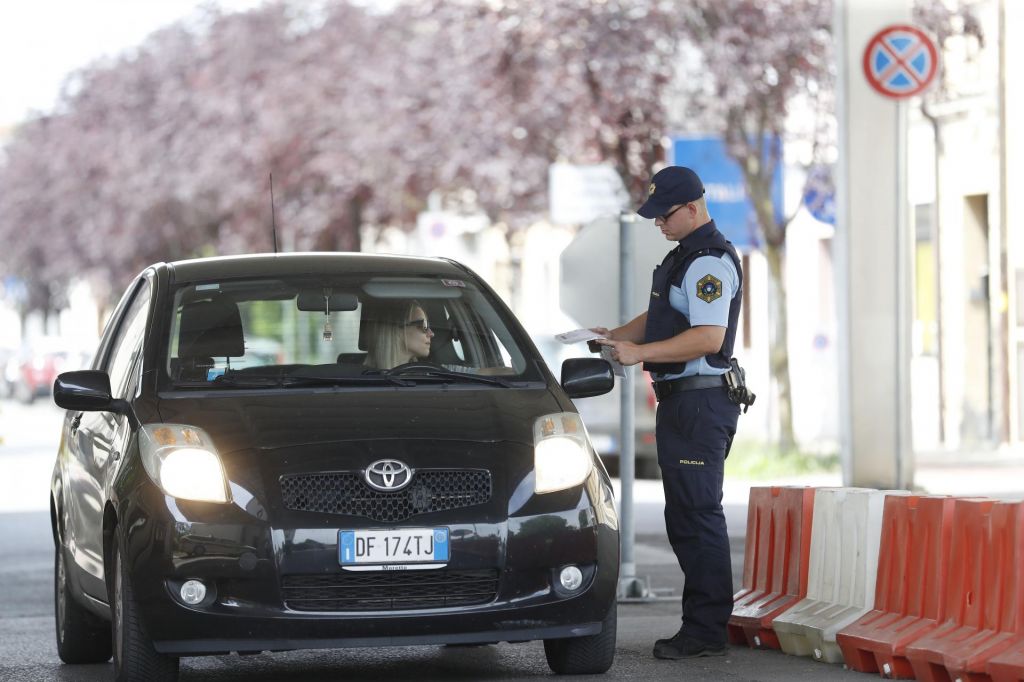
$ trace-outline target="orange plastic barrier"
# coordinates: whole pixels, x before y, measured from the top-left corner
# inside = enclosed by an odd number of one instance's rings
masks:
[[[812,515],[815,489],[802,487],[755,487],[750,489],[742,589],[734,595],[734,608],[728,624],[728,639],[735,644],[780,649],[780,644],[771,624],[774,618],[800,601],[806,594],[807,588]]]
[[[1013,647],[993,658],[988,662],[987,671],[993,682],[1024,682],[1024,640]]]
[[[906,654],[920,682],[944,682],[956,679],[973,682],[988,682],[987,661],[1024,639],[1024,576],[1024,504],[990,500],[963,499],[955,501],[951,550],[949,561],[950,574],[943,612],[944,618],[938,628],[908,646]]]
[[[943,615],[941,611],[947,584],[954,498],[929,496],[889,496],[885,501],[874,606],[873,610],[836,634],[847,667],[862,672],[878,672],[887,677],[910,678],[914,675],[910,662],[904,657],[907,645],[936,628]]]

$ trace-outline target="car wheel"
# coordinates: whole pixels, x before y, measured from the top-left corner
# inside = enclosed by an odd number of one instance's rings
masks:
[[[54,595],[56,642],[59,656],[63,662],[70,664],[103,663],[110,659],[112,652],[111,630],[109,624],[82,607],[72,596],[69,584],[69,577],[63,547],[58,544],[55,549],[54,584]]]
[[[556,674],[598,674],[606,672],[612,665],[615,653],[617,617],[616,605],[613,603],[609,612],[602,623],[602,630],[598,634],[574,638],[544,640],[544,649],[549,666]]]
[[[145,631],[124,562],[116,528],[112,538],[114,545],[112,553],[115,562],[112,594],[114,657],[115,681],[120,682],[174,682],[178,679],[179,659],[173,656],[162,655],[156,652],[150,639]]]

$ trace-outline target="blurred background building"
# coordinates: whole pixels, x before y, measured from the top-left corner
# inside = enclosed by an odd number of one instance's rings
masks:
[[[551,164],[612,167],[621,179],[622,206],[635,205],[651,173],[665,163],[686,163],[705,176],[712,215],[743,250],[747,300],[736,350],[760,399],[740,424],[742,438],[758,443],[786,443],[812,453],[836,453],[841,440],[836,259],[834,101],[829,95],[837,67],[858,75],[860,65],[838,65],[831,38],[832,3],[805,1],[697,3],[679,16],[654,2],[632,1],[596,7],[586,3],[490,3],[484,20],[467,18],[474,3],[434,1],[373,8],[343,3],[267,3],[247,12],[206,12],[151,36],[128,55],[91,64],[73,76],[53,112],[0,125],[0,327],[7,391],[13,394],[26,351],[48,337],[64,338],[69,365],[92,348],[106,316],[127,277],[150,261],[270,249],[267,171],[273,170],[283,244],[293,250],[344,249],[451,257],[472,267],[511,305],[556,371],[560,360],[586,351],[552,344],[553,334],[580,326],[615,325],[613,306],[603,318],[577,319],[559,305],[563,251],[582,233],[608,216],[573,221],[551,209],[579,197],[548,182]],[[1024,113],[1021,79],[1009,77],[1024,37],[1024,8],[1010,0],[916,2],[914,17],[942,47],[942,82],[907,104],[906,191],[912,248],[911,421],[913,448],[920,456],[982,458],[1012,454],[1022,437],[1024,350],[1024,245],[1019,235],[1024,205],[1014,189],[1020,179],[1024,142],[1010,123]],[[780,125],[744,138],[778,143],[777,167],[757,178],[741,172],[742,149],[725,121],[759,93],[779,114]],[[723,11],[752,53],[717,71],[732,34],[700,39],[702,22]],[[778,232],[751,217],[751,187],[772,203]],[[788,352],[788,379],[781,384],[774,350],[781,344]],[[793,54],[813,64],[791,74],[779,67]],[[637,269],[638,287],[644,288],[654,262]],[[642,380],[637,410],[653,409]],[[869,186],[873,177],[851,177],[849,182]],[[759,24],[765,35],[742,34]]]

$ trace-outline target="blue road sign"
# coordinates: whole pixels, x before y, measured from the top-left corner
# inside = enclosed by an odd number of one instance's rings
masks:
[[[810,170],[803,196],[804,205],[815,219],[824,223],[835,225],[836,214],[835,190],[830,168],[818,166]]]
[[[749,249],[758,247],[760,243],[756,214],[747,194],[742,172],[737,163],[728,155],[724,141],[720,136],[678,136],[671,139],[671,164],[691,167],[700,177],[705,187],[709,212],[724,235],[738,248]],[[783,177],[781,159],[781,141],[776,138],[765,145],[766,154],[778,154],[779,160],[772,183],[772,199],[775,209],[776,219],[781,219],[783,207]]]

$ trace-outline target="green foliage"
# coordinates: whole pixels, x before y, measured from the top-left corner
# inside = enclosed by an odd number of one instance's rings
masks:
[[[284,310],[283,306],[278,301],[253,301],[239,308],[243,319],[243,325],[249,335],[259,337],[270,338],[280,341]]]
[[[838,453],[823,453],[819,454],[804,452],[793,448],[783,449],[773,444],[749,440],[735,442],[726,461],[725,471],[726,477],[753,480],[786,478],[786,477],[810,474],[835,473],[839,471],[840,463]]]

